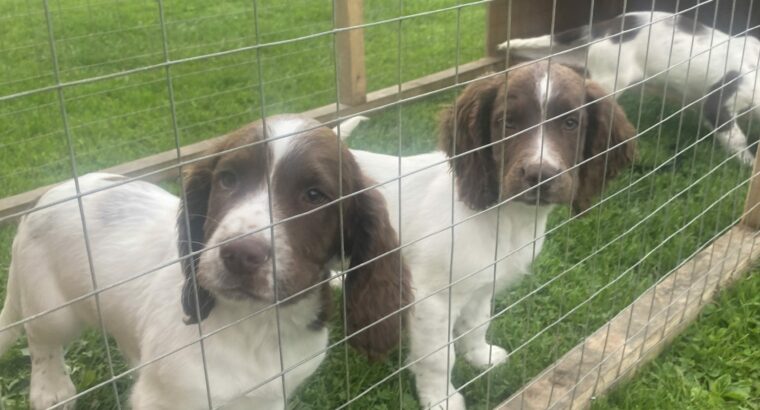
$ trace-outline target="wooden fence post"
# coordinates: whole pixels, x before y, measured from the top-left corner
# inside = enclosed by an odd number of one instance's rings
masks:
[[[742,224],[754,230],[760,229],[760,175],[756,175],[760,170],[760,155],[756,155],[752,173],[753,176],[749,183],[749,187],[745,203],[744,210],[745,214],[742,220]]]
[[[363,29],[359,28],[341,32],[337,34],[337,43],[339,103],[347,105],[356,105],[366,102],[366,81],[365,58]],[[363,20],[363,0],[335,0],[335,6],[336,24],[337,28],[349,27],[362,24]]]
[[[550,32],[550,28],[553,2],[549,0],[495,0],[488,4],[486,20],[486,52],[488,56],[503,56],[503,51],[498,50],[497,46],[509,38],[515,38],[540,35]],[[511,24],[511,34],[507,31]],[[510,20],[510,2],[511,4],[511,23]]]

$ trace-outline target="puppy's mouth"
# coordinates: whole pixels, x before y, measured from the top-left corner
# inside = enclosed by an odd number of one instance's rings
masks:
[[[199,285],[216,295],[227,300],[239,301],[250,300],[258,302],[274,303],[274,292],[267,287],[255,288],[239,281],[223,280],[227,274],[223,272],[218,272],[213,276],[219,279],[210,282],[204,279],[206,275],[198,275]]]
[[[557,197],[548,193],[542,192],[535,188],[532,189],[515,198],[516,201],[521,202],[527,205],[538,206],[545,206],[561,204],[566,202]]]

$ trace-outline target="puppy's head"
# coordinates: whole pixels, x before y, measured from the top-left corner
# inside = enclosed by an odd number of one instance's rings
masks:
[[[452,158],[451,165],[456,176],[460,199],[475,209],[484,209],[502,200],[510,198],[533,205],[571,204],[575,212],[581,212],[590,206],[594,197],[600,193],[605,183],[633,160],[635,148],[634,140],[635,130],[612,97],[603,98],[607,93],[592,81],[584,79],[578,70],[554,63],[550,65],[545,61],[519,67],[504,75],[488,77],[470,84],[457,99],[455,106],[442,113],[441,148]]]
[[[363,191],[368,185],[352,155],[332,131],[311,119],[297,116],[275,116],[253,124],[230,135],[211,151],[216,154],[192,166],[184,176],[185,196],[178,222],[180,234],[179,246],[182,256],[192,251],[195,256],[182,258],[186,281],[183,293],[183,307],[189,323],[195,323],[208,316],[218,299],[239,303],[269,304],[276,303],[291,304],[305,295],[319,292],[325,304],[330,300],[326,285],[329,262],[343,254],[351,258],[352,269],[347,278],[348,322],[352,330],[358,330],[406,305],[411,298],[407,272],[400,259],[396,234],[390,224],[383,198],[375,190]],[[399,314],[373,326],[352,339],[354,344],[373,354],[382,354],[397,340]],[[322,323],[326,311],[316,317]],[[386,252],[391,253],[372,261]]]

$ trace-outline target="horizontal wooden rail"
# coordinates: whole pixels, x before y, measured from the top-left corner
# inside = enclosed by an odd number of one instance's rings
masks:
[[[490,70],[499,69],[504,60],[496,57],[487,57],[468,63],[420,78],[402,84],[400,88],[396,85],[367,94],[366,102],[352,106],[342,105],[338,109],[335,103],[316,108],[302,113],[323,122],[328,122],[340,117],[346,116],[385,106],[394,102],[430,92],[452,85],[457,81],[467,81],[477,77]],[[102,170],[106,172],[136,177],[164,168],[168,168],[178,164],[177,151],[174,149]],[[31,208],[42,194],[51,188],[53,184],[12,196],[0,199],[0,219]],[[200,156],[222,136],[181,147],[181,162]],[[175,167],[152,175],[144,180],[155,182],[178,177],[178,168]]]

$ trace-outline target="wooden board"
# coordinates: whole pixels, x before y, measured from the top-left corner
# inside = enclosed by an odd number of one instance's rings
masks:
[[[755,245],[758,232],[739,224],[729,230],[675,271],[641,295],[638,299],[544,371],[515,394],[496,408],[502,410],[529,409],[587,409],[594,398],[605,393],[617,383],[631,376],[645,363],[653,358],[689,324],[696,318],[704,305],[711,300],[718,290],[750,269],[760,255],[760,241]]]
[[[742,223],[751,228],[756,229],[760,229],[760,174],[760,155],[756,155],[752,173],[752,177],[749,183],[749,189],[746,198]]]
[[[368,94],[366,103],[353,106],[338,106],[333,103],[304,112],[303,114],[326,123],[345,116],[381,108],[399,101],[432,92],[453,85],[457,81],[467,81],[477,77],[490,70],[503,69],[503,58],[488,57],[461,65],[458,69],[452,68],[401,84],[400,94],[398,86],[392,86]],[[168,151],[102,170],[102,171],[135,177],[139,177],[151,172],[163,170],[143,179],[154,182],[178,177],[178,156],[175,148]],[[12,196],[0,199],[0,224],[13,220],[26,210],[32,207],[41,195],[56,184],[53,184]],[[200,156],[222,136],[181,147],[181,162]]]

